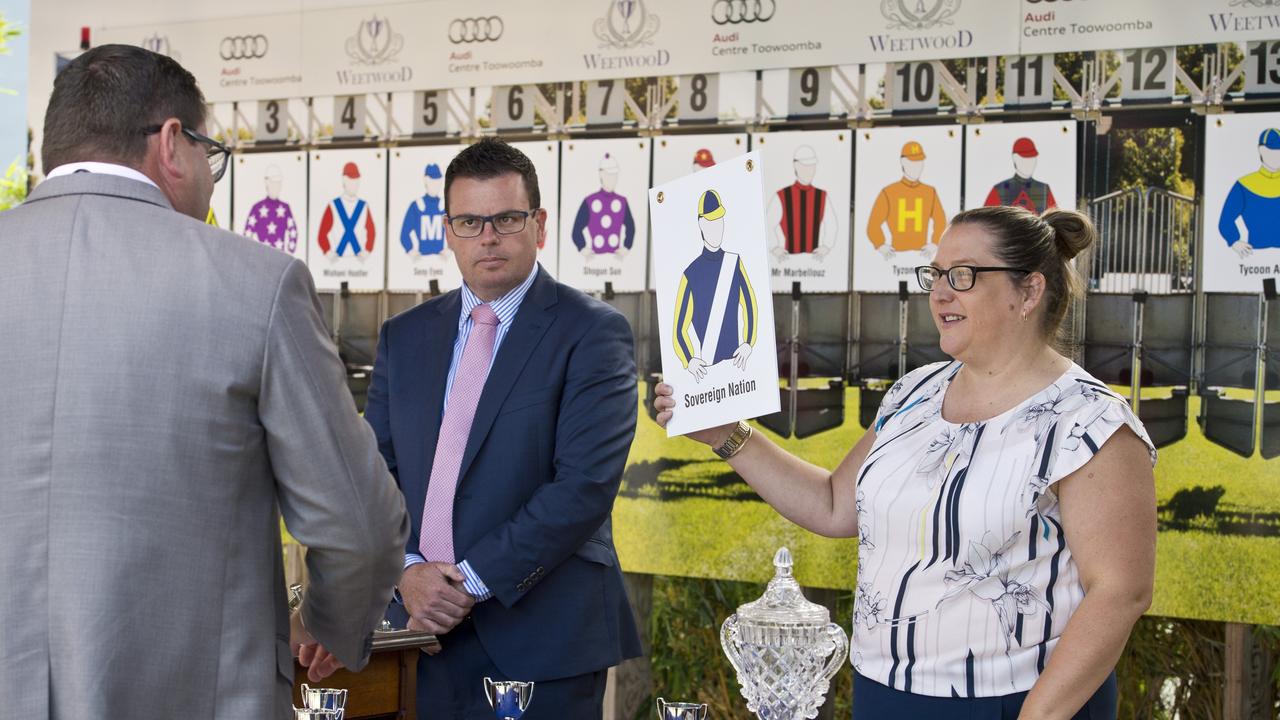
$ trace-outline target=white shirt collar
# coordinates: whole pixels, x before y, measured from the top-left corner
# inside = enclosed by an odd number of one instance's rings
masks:
[[[114,163],[86,161],[82,162],[67,163],[59,166],[46,174],[46,179],[68,175],[82,171],[93,173],[112,175],[126,178],[148,184],[159,189],[157,184],[147,176],[135,169]]]

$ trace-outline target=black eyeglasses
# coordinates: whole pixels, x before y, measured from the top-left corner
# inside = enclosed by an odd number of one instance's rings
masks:
[[[476,237],[482,234],[485,223],[491,223],[496,234],[507,235],[518,233],[525,229],[528,218],[533,216],[539,208],[535,208],[527,211],[519,210],[510,210],[488,216],[470,215],[446,216],[449,226],[455,237],[466,239]]]
[[[916,267],[915,272],[917,280],[921,288],[927,292],[932,290],[936,281],[941,277],[946,276],[949,284],[956,291],[968,291],[974,286],[978,273],[994,271],[1027,273],[1032,271],[1022,268],[961,265],[954,266],[945,270],[929,265]]]
[[[231,150],[224,144],[190,129],[183,127],[181,132],[194,142],[206,145],[207,160],[215,183],[221,179],[227,169]],[[144,135],[150,135],[158,133],[163,129],[163,125],[154,125],[143,128]]]

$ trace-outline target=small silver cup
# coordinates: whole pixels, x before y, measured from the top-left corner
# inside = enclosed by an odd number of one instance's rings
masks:
[[[484,677],[484,684],[486,697],[498,720],[520,720],[530,703],[534,686],[534,682],[510,681],[494,681],[488,677]]]
[[[300,689],[304,708],[314,710],[344,710],[348,691],[344,689],[310,688],[305,682]]]
[[[659,696],[656,702],[658,713],[660,720],[706,720],[708,712],[708,704],[703,704],[679,702],[668,702]]]

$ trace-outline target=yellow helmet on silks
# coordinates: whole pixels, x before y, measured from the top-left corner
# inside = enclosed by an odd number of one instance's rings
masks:
[[[712,190],[706,190],[700,197],[698,207],[698,217],[710,220],[716,220],[721,218],[725,215],[725,210],[720,197],[716,191]]]

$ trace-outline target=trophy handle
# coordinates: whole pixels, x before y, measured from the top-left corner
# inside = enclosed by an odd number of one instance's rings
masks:
[[[721,630],[721,640],[722,648],[730,662],[736,673],[740,676],[742,675],[742,669],[739,661],[738,652],[736,646],[733,642],[732,637],[737,627],[737,616],[735,614],[726,619],[722,625]]]
[[[706,720],[707,716],[708,716],[709,706],[704,703],[699,708],[697,712],[697,716],[698,720]]]
[[[486,695],[490,699],[491,706],[494,702],[496,697],[493,691],[494,682],[488,677],[484,677],[483,680]]]
[[[823,677],[829,681],[838,671],[841,665],[847,657],[848,649],[848,641],[842,629],[835,622],[827,625],[827,632],[834,646],[834,649],[823,669]]]
[[[666,702],[662,697],[658,697],[656,703],[658,713],[660,720],[665,720],[665,716]]]
[[[523,711],[529,706],[534,688],[534,683],[530,682],[521,686],[520,691],[519,707]]]

